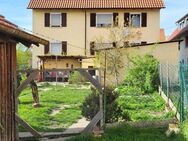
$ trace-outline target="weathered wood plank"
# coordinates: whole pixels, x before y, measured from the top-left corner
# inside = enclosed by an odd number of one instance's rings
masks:
[[[81,134],[79,133],[66,133],[60,132],[62,133],[56,132],[52,133],[43,133],[42,139],[43,138],[54,139],[64,137],[70,137],[75,136]],[[29,135],[27,136],[22,137],[24,136],[20,136],[20,140],[23,141],[27,141],[33,139],[33,136]]]
[[[15,96],[14,85],[14,75],[13,75],[16,69],[16,43],[14,42],[1,42],[0,40],[0,127],[0,141],[11,141],[16,140],[15,120],[15,101],[14,94]]]
[[[99,92],[103,92],[103,89],[101,85],[98,80],[94,79],[86,70],[79,69],[81,70],[78,70],[81,75],[85,78],[89,80],[99,91]]]
[[[92,130],[97,124],[101,119],[102,121],[103,115],[102,117],[103,113],[102,111],[99,111],[94,117],[88,125],[83,131],[82,133],[88,133],[92,131]]]
[[[15,113],[16,119],[16,121],[21,125],[35,137],[40,138],[42,137],[42,135],[30,126],[27,122],[22,119],[16,114]]]
[[[35,71],[31,73],[27,79],[17,88],[16,93],[16,99],[18,97],[22,90],[24,90],[31,81],[36,78],[37,74],[38,74],[38,70],[35,70]]]

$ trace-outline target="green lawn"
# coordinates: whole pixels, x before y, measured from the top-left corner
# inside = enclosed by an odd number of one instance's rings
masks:
[[[92,135],[82,135],[66,140],[69,141],[188,141],[188,134],[186,126],[181,133],[177,135],[173,134],[169,137],[167,137],[165,133],[167,129],[161,128],[143,128],[145,129],[137,128],[133,128],[129,126],[125,125],[122,125],[120,126],[106,129],[104,135],[101,137],[95,137]]]
[[[82,86],[75,85],[61,86],[54,86],[46,84],[39,87],[39,91],[40,97],[41,107],[39,108],[33,108],[32,105],[32,101],[31,90],[29,87],[24,90],[21,94],[19,98],[20,102],[18,111],[20,116],[25,120],[33,127],[37,130],[40,131],[62,131],[74,123],[80,118],[81,118],[81,113],[80,106],[84,100],[86,96],[90,93],[90,89],[78,89]],[[55,109],[60,112],[53,115],[52,114],[52,113]],[[19,129],[23,131],[22,127]]]

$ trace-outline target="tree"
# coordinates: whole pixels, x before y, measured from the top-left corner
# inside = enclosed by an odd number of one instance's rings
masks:
[[[119,70],[126,66],[124,66],[122,61],[123,59],[122,57],[124,56],[121,51],[121,48],[124,47],[131,47],[134,43],[134,41],[136,41],[140,39],[141,33],[138,28],[135,28],[129,24],[131,26],[128,26],[113,24],[117,26],[106,27],[105,34],[108,37],[101,36],[96,38],[95,45],[96,50],[101,50],[102,48],[102,51],[98,52],[96,56],[96,60],[95,61],[100,64],[100,66],[103,70],[107,69],[107,75],[112,75],[112,77],[115,77],[116,82],[111,82],[117,86],[119,83],[119,74],[120,74]],[[129,58],[129,54],[127,52],[127,58]],[[113,50],[109,49],[112,48],[113,48]],[[118,20],[117,18],[116,21]]]
[[[31,55],[31,50],[27,48],[21,44],[18,44],[17,47],[17,69],[21,69],[19,70],[24,69],[29,69],[31,66],[30,61],[31,63],[31,59],[32,53]]]

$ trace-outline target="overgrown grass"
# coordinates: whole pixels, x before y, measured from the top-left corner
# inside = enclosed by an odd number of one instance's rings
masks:
[[[71,139],[66,140],[69,141],[188,141],[188,138],[184,137],[186,136],[182,134],[174,135],[176,134],[171,135],[173,136],[167,137],[165,133],[167,129],[161,128],[143,128],[145,129],[137,128],[133,128],[127,125],[121,125],[121,126],[110,128],[106,129],[106,130],[103,136],[99,138],[100,137],[95,137],[92,135],[83,135],[75,137]]]
[[[25,89],[21,94],[19,98],[20,102],[18,111],[20,116],[25,120],[34,128],[39,131],[62,131],[74,123],[80,118],[81,118],[81,113],[80,106],[84,100],[86,96],[90,93],[90,89],[77,89],[81,87],[77,85],[61,86],[43,85],[39,87],[40,102],[41,106],[40,108],[33,108],[32,105],[32,100],[31,89],[29,88]],[[60,112],[54,115],[50,115],[54,109],[60,110],[58,111]],[[19,129],[23,131],[22,127]]]
[[[123,94],[123,90],[124,89],[120,90],[120,97],[118,101],[121,108],[128,116],[130,120],[134,121],[143,120],[150,120],[161,119],[165,119],[169,118],[174,117],[174,112],[165,112],[165,102],[157,92],[156,92],[149,94],[144,94],[146,95],[141,94],[127,93]]]

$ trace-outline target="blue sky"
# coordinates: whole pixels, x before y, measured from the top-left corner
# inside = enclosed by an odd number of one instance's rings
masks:
[[[28,29],[32,29],[32,17],[31,10],[26,9],[28,4],[29,0],[1,0],[0,9],[0,14],[4,15],[6,18],[20,26]],[[161,26],[163,29],[164,27],[167,35],[168,35],[176,28],[175,21],[176,21],[187,13],[188,13],[188,7],[187,9],[188,1],[188,0],[164,0],[165,2],[166,8],[161,10]]]

